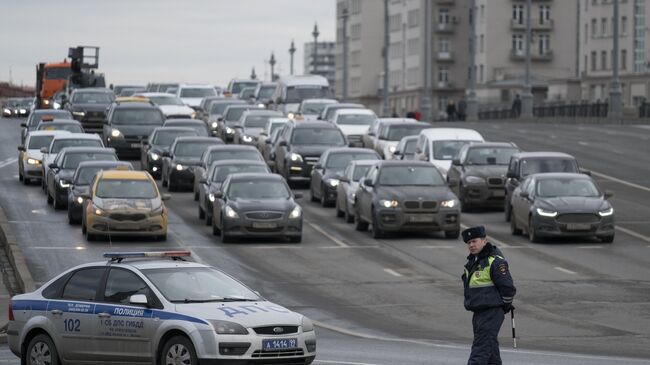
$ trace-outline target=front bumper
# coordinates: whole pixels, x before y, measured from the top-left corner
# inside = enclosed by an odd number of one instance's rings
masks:
[[[184,166],[182,170],[177,170],[174,166],[170,172],[169,180],[172,184],[186,186],[186,185],[193,186],[194,180],[194,166]]]
[[[245,218],[238,218],[234,219],[224,217],[222,230],[231,236],[238,237],[298,237],[302,235],[302,218],[292,219],[284,218],[276,220],[256,220]],[[242,216],[243,212],[238,214]]]
[[[156,177],[160,177],[162,169],[162,161],[160,158],[156,161],[152,160],[148,155],[147,158],[147,166],[148,166],[147,170],[152,176]]]
[[[69,188],[62,188],[59,183],[58,180],[53,181],[56,185],[54,191],[55,196],[56,194],[56,201],[60,203],[64,203],[66,205],[63,207],[67,207]]]
[[[287,181],[311,181],[311,175],[313,164],[305,162],[298,162],[290,161],[287,166]]]
[[[337,188],[332,186],[328,183],[326,182],[324,185],[324,190],[320,193],[322,193],[326,201],[336,201],[337,197]]]
[[[502,207],[505,200],[505,186],[499,186],[497,187],[485,185],[466,185],[464,192],[464,201],[473,205],[479,206],[496,207]]]
[[[42,179],[43,176],[42,173],[43,172],[41,164],[35,165],[31,165],[25,162],[23,164],[23,176],[29,179]]]
[[[72,218],[76,220],[80,220],[82,219],[83,209],[83,204],[79,204],[77,200],[78,197],[71,194],[69,194],[67,199],[68,205],[68,215],[72,217]]]
[[[416,210],[404,210],[401,208],[381,208],[376,211],[378,221],[378,225],[381,230],[393,232],[402,231],[451,231],[460,229],[460,211],[453,209],[447,209],[435,211]]]
[[[615,234],[615,221],[613,216],[600,217],[596,214],[563,214],[556,217],[544,217],[537,215],[534,216],[533,223],[536,229],[536,234],[541,237],[574,237],[603,236],[611,236]]]
[[[141,139],[133,138],[116,138],[109,136],[107,139],[107,147],[115,149],[117,153],[123,154],[127,153],[132,154],[140,154],[142,145]]]
[[[132,220],[125,220],[121,217],[117,219],[113,218],[117,213],[108,213],[108,216],[100,216],[93,214],[87,218],[86,227],[89,234],[102,235],[123,236],[152,236],[165,235],[167,232],[167,218],[166,214],[162,214],[150,217],[145,213],[140,214],[145,218],[136,217]],[[135,216],[138,214],[131,214],[125,213],[122,216],[130,215]]]

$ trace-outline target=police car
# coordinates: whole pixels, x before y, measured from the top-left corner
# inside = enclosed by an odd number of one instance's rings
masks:
[[[264,299],[258,294],[223,272],[212,267],[184,260],[190,251],[171,251],[165,252],[110,253],[104,254],[108,261],[81,265],[71,269],[53,279],[34,292],[15,296],[10,300],[8,340],[12,352],[21,358],[21,364],[34,365],[83,364],[98,363],[186,365],[223,364],[311,364],[315,357],[316,339],[313,324],[308,318]]]

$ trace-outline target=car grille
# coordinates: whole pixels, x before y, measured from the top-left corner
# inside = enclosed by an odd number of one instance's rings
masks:
[[[304,162],[310,165],[315,165],[320,159],[320,157],[304,157]]]
[[[504,181],[503,179],[499,177],[500,178],[488,178],[488,184],[491,185],[502,186],[504,185]]]
[[[245,213],[246,218],[250,219],[261,220],[274,220],[282,218],[283,214],[284,213],[278,212],[248,212],[250,213]]]
[[[298,326],[268,326],[264,327],[260,327],[254,328],[254,330],[257,334],[268,335],[283,335],[297,333],[298,331]],[[281,328],[282,332],[277,333],[273,330],[277,328]]]
[[[583,213],[572,213],[568,214],[563,214],[558,216],[556,220],[559,223],[567,224],[568,223],[597,223],[601,220],[597,215],[593,214]]]
[[[84,116],[85,118],[90,119],[104,119],[105,115],[105,113],[100,111],[88,111]]]
[[[347,136],[348,142],[361,142],[362,138],[362,136],[360,135],[349,135]]]
[[[303,356],[305,352],[301,349],[293,349],[289,350],[281,350],[267,351],[257,350],[253,352],[251,356],[254,358],[275,358],[286,357]]]
[[[256,233],[278,233],[282,232],[284,228],[283,227],[269,228],[260,228],[248,227],[246,228],[249,232]]]
[[[424,209],[429,210],[436,209],[437,205],[437,201],[405,201],[403,206],[407,209],[412,210]]]
[[[140,136],[128,136],[128,135],[124,137],[124,140],[128,143],[139,143],[143,140],[146,140],[147,138],[148,137]]]
[[[110,214],[109,218],[118,221],[140,221],[146,219],[146,215],[144,214],[131,214],[117,213],[113,213],[115,214]]]

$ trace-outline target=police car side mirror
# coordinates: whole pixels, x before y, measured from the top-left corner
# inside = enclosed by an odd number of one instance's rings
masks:
[[[131,296],[130,296],[129,300],[130,304],[137,305],[146,305],[148,304],[148,300],[145,294],[136,294]]]

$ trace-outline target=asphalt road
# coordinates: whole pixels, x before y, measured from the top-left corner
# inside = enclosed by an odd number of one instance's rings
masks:
[[[332,208],[325,209],[303,198],[305,224],[302,244],[258,241],[222,245],[198,219],[197,207],[190,193],[174,193],[170,202],[170,229],[168,242],[122,240],[86,242],[78,226],[68,226],[65,211],[54,211],[37,186],[25,187],[17,180],[16,149],[20,120],[0,119],[0,203],[5,209],[37,284],[78,263],[101,260],[101,253],[108,250],[147,250],[184,247],[192,250],[194,259],[222,268],[272,300],[309,316],[319,323],[319,348],[317,364],[457,364],[466,361],[471,341],[471,314],[463,309],[460,276],[467,252],[461,240],[446,240],[440,235],[397,235],[379,241],[336,218]],[[650,354],[650,207],[650,129],[636,126],[590,126],[535,124],[478,123],[454,125],[478,129],[490,141],[515,141],[524,150],[556,150],[574,154],[584,168],[591,170],[601,186],[615,193],[612,203],[616,211],[618,230],[614,244],[602,244],[595,240],[559,240],[542,244],[531,244],[524,237],[512,237],[500,211],[489,211],[462,215],[464,225],[486,224],[491,240],[499,246],[508,258],[518,291],[515,299],[519,350],[507,350],[511,344],[509,322],[504,323],[501,333],[504,361],[519,364],[628,364],[649,363]],[[6,351],[0,346],[0,365]]]

